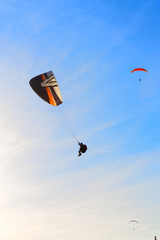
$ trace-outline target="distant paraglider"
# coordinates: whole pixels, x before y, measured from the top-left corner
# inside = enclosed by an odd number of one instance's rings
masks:
[[[128,222],[130,223],[128,224],[131,224],[133,230],[135,230],[137,225],[139,222],[136,220],[132,220]]]
[[[136,68],[132,70],[131,73],[138,71],[143,71],[148,73],[148,71],[146,69],[142,68]],[[141,81],[141,79],[138,80]]]

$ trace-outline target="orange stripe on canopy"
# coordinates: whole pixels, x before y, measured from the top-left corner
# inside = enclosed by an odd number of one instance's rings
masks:
[[[137,68],[135,69],[134,69],[130,72],[132,73],[136,71],[143,71],[148,72],[146,69],[142,68]]]
[[[54,99],[50,89],[49,87],[46,87],[46,89],[49,99],[50,104],[56,106],[57,106],[57,105]],[[45,80],[45,78],[44,74],[41,74],[42,80]]]
[[[51,91],[49,87],[46,87],[46,89],[49,99],[51,105],[57,106],[57,105],[52,95]]]

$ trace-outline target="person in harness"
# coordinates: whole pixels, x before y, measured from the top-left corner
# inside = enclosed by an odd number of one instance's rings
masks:
[[[77,152],[79,153],[78,156],[78,157],[82,155],[82,153],[85,153],[87,149],[87,146],[85,144],[78,142],[78,144],[80,147],[79,151]]]

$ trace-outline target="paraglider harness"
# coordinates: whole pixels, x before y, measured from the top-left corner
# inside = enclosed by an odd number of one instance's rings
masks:
[[[87,149],[87,146],[85,144],[78,142],[78,144],[80,147],[79,151],[77,152],[79,153],[78,156],[78,157],[82,155],[82,153],[85,153]]]

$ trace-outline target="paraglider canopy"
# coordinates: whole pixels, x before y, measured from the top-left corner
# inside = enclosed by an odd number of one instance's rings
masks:
[[[144,71],[148,73],[148,71],[146,69],[142,68],[136,68],[132,70],[131,73],[135,72],[136,71]]]
[[[129,220],[129,223],[134,222],[132,223],[137,223],[139,222],[135,220],[131,220],[130,222]]]
[[[45,101],[52,105],[57,106],[61,104],[63,102],[59,87],[55,77],[52,71],[51,71],[44,73],[37,76],[36,76],[29,81],[31,87],[37,94],[40,97]]]

